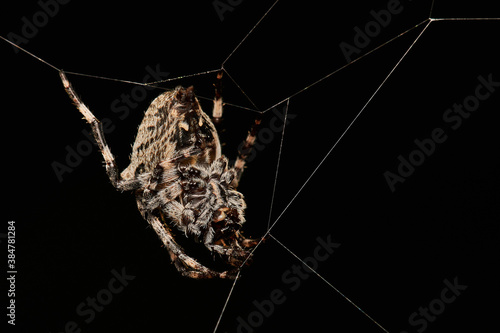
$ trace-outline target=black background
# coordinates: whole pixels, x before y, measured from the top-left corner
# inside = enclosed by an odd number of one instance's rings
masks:
[[[288,106],[290,118],[285,131],[271,217],[270,210],[282,133],[275,133],[245,171],[240,188],[248,201],[246,235],[256,237],[265,233],[270,219],[273,237],[256,250],[254,262],[235,285],[217,332],[277,331],[382,332],[378,327],[319,277],[311,273],[295,292],[281,276],[299,262],[285,247],[302,259],[312,255],[319,237],[341,244],[327,260],[318,264],[317,272],[390,332],[444,332],[461,331],[492,332],[497,329],[498,297],[498,266],[500,166],[498,154],[499,87],[455,131],[442,118],[446,110],[474,93],[480,76],[500,82],[498,38],[500,21],[433,21],[378,91],[381,84],[428,23],[407,31],[430,17],[431,1],[401,2],[401,9],[358,55],[377,49],[349,66],[338,44],[354,44],[354,27],[364,28],[389,1],[343,4],[278,2],[242,45],[228,58],[237,45],[270,7],[273,1],[243,1],[219,17],[211,1],[175,3],[71,1],[60,8],[23,47],[58,68],[74,72],[140,82],[147,73],[146,66],[158,66],[172,78],[225,67],[234,82],[226,74],[223,93],[227,102],[244,108],[226,105],[223,138],[225,155],[233,158],[251,123],[256,110],[264,111],[264,129],[275,116],[271,108],[291,96]],[[153,231],[139,215],[132,194],[116,192],[109,183],[96,148],[59,181],[53,169],[54,161],[65,164],[68,146],[74,149],[87,138],[81,132],[88,128],[64,92],[56,70],[0,42],[2,90],[4,220],[0,232],[7,233],[7,220],[16,220],[16,327],[8,332],[64,332],[67,323],[73,321],[82,332],[213,332],[232,286],[232,281],[192,281],[179,276]],[[106,137],[121,169],[125,168],[137,127],[148,104],[161,90],[153,91],[122,120],[109,106],[123,94],[130,94],[135,85],[68,74],[78,93],[98,118],[110,118],[115,129]],[[448,138],[392,193],[383,175],[385,171],[397,172],[399,154],[407,158],[416,148],[414,141],[428,139],[435,128],[443,128]],[[136,277],[88,323],[75,309],[107,287],[114,270]],[[408,317],[441,296],[445,278],[468,288],[426,327],[409,324]],[[435,1],[431,17],[500,17],[500,13],[484,0],[458,5],[451,1]],[[21,2],[2,8],[1,35],[22,34],[23,16],[29,21],[42,9],[38,2]],[[255,328],[238,328],[238,318],[256,318],[254,301],[264,302],[276,288],[287,298]],[[193,84],[205,110],[209,111],[215,75],[211,73],[165,83],[162,88]],[[361,115],[327,158],[323,159],[360,110]],[[2,239],[2,268],[7,259],[6,240]],[[404,35],[385,45],[387,41],[406,31]],[[245,99],[235,81],[252,101]],[[281,112],[287,103],[276,106]]]

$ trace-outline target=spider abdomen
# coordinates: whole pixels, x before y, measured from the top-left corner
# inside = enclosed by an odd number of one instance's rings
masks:
[[[167,161],[178,161],[184,158],[190,157],[189,164],[203,163],[211,163],[222,155],[217,132],[210,118],[203,112],[199,103],[194,94],[192,86],[188,88],[178,87],[159,96],[150,104],[138,129],[137,135],[134,143],[129,165],[121,174],[122,179],[130,179],[142,173],[153,171],[159,163]]]

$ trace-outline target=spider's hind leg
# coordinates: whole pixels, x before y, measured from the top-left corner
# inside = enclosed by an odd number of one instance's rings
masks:
[[[212,114],[212,119],[213,123],[217,125],[221,123],[223,110],[222,89],[222,81],[223,71],[221,70],[217,75],[217,80],[215,84],[214,83],[215,89],[215,93],[213,109]]]
[[[115,159],[110,150],[110,149],[105,140],[103,128],[101,123],[81,100],[76,93],[63,71],[60,71],[59,73],[65,89],[71,99],[80,112],[85,118],[92,128],[93,135],[98,145],[100,151],[103,156],[106,166],[106,171],[111,182],[116,188],[121,188],[119,183],[121,179],[120,173],[116,164]]]
[[[246,161],[253,147],[258,129],[262,120],[260,114],[255,120],[253,125],[249,132],[241,149],[235,163],[234,168],[236,175],[231,185],[236,189],[238,187],[240,179],[245,167]],[[212,120],[215,125],[219,125],[222,121],[223,109],[222,84],[222,79],[224,71],[222,68],[217,74],[217,79],[215,85],[215,95],[213,103]]]
[[[239,153],[233,168],[235,172],[235,177],[231,185],[236,189],[237,188],[246,164],[246,160],[249,156],[255,142],[256,136],[262,120],[260,113],[255,119],[254,123],[251,128],[241,148],[238,153]]]

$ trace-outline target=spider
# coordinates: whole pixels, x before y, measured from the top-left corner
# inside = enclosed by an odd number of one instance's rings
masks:
[[[105,162],[106,171],[113,186],[120,191],[134,191],[138,208],[142,216],[155,231],[168,251],[171,259],[177,270],[184,276],[192,278],[225,278],[234,279],[239,268],[250,259],[252,250],[260,240],[244,238],[240,230],[245,221],[244,212],[246,205],[243,195],[236,190],[244,168],[246,155],[240,153],[233,167],[228,167],[228,160],[221,152],[221,146],[214,124],[208,115],[203,112],[192,87],[184,88],[179,86],[172,90],[164,92],[154,99],[147,110],[137,132],[128,167],[120,173],[110,149],[106,143],[102,127],[99,121],[77,95],[64,72],[59,71],[66,92],[90,125],[95,139]],[[225,263],[234,267],[221,272],[208,268],[186,254],[184,250],[175,240],[173,228],[207,248],[211,253],[219,255]],[[214,122],[219,122],[222,115],[221,78],[222,71],[217,76],[216,90],[213,113]],[[256,119],[254,126],[247,136],[242,152],[249,151],[255,139],[256,126],[261,122]]]

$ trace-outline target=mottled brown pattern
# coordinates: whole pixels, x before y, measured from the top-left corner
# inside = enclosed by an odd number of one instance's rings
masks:
[[[145,114],[141,124],[140,124],[130,159],[130,164],[121,174],[122,179],[132,179],[136,174],[136,170],[141,167],[140,172],[150,172],[161,162],[177,158],[180,154],[192,151],[197,148],[201,150],[211,149],[198,158],[203,162],[210,163],[221,156],[221,150],[216,130],[208,116],[202,111],[198,101],[194,95],[190,108],[186,110],[185,105],[181,103],[182,97],[177,95],[184,93],[184,88],[178,87],[174,90],[165,92],[157,97],[151,104]],[[208,142],[206,137],[199,138],[200,134],[210,132],[212,136]]]

